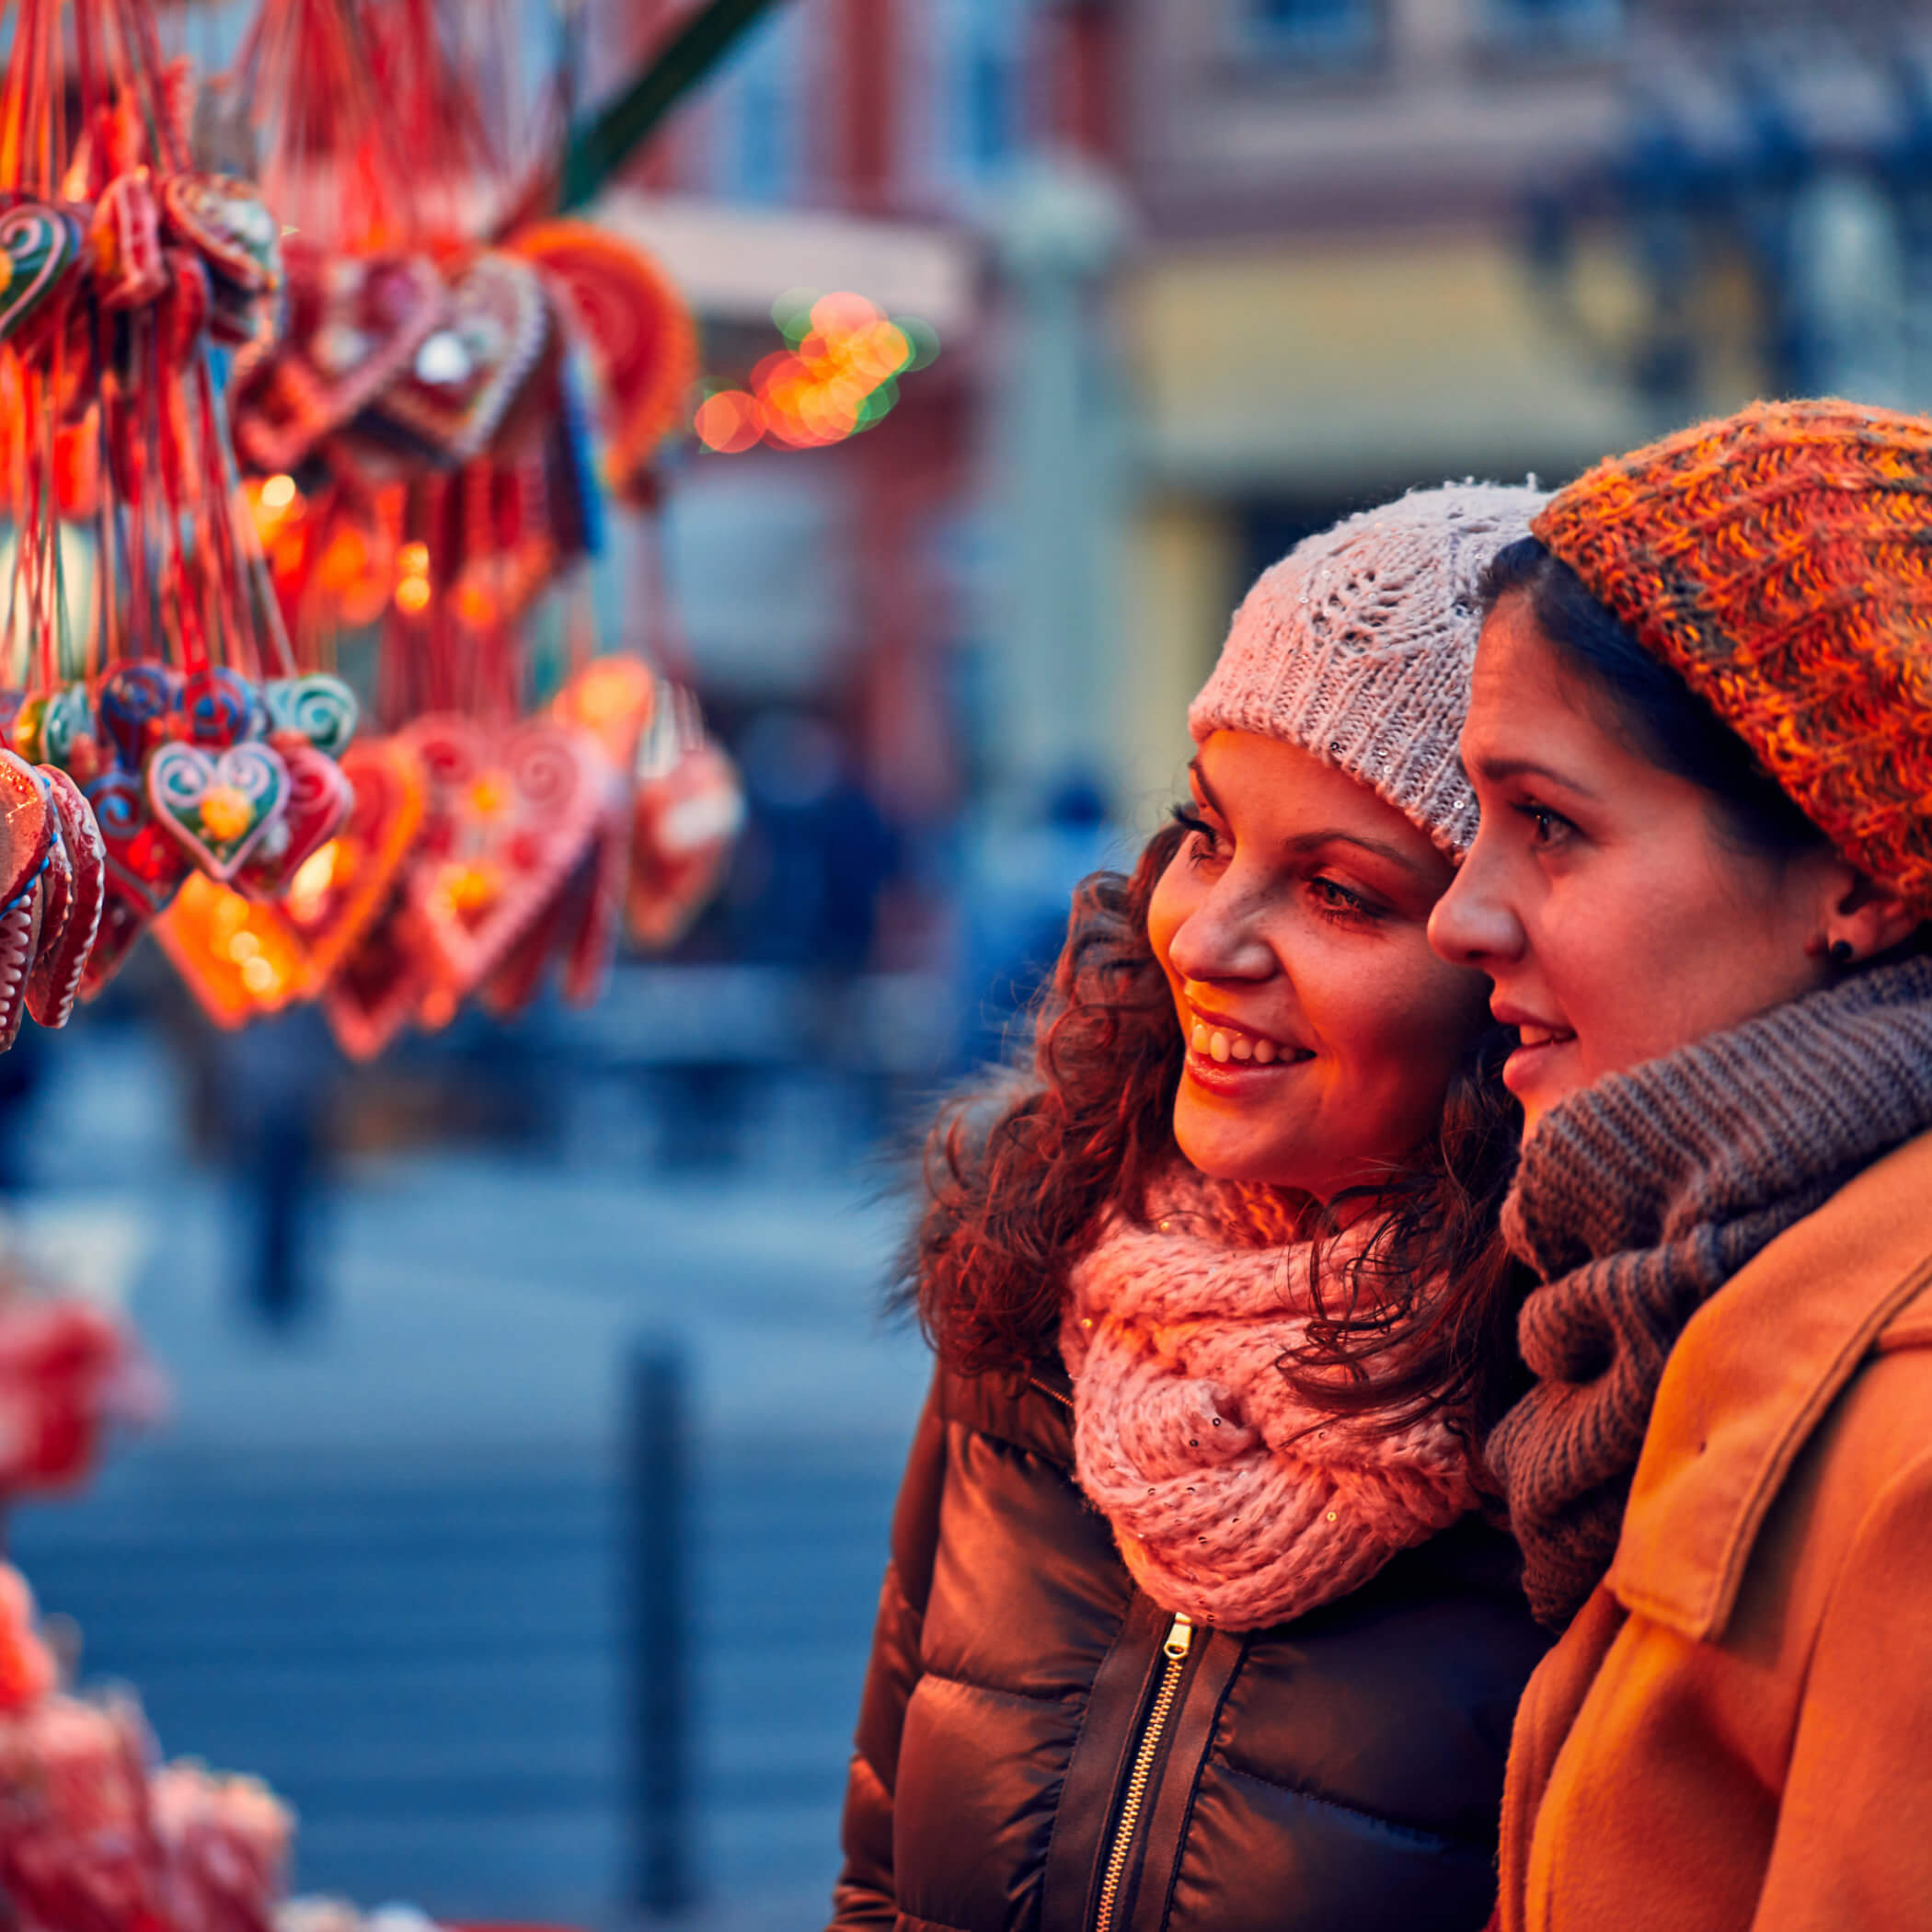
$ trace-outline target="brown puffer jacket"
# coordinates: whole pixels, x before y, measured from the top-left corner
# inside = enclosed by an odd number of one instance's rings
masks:
[[[1106,1524],[1075,1486],[1065,1376],[1043,1367],[1035,1378],[937,1376],[916,1433],[900,1499],[851,1768],[833,1926],[933,1932],[1478,1932],[1491,1912],[1503,1763],[1516,1699],[1547,1642],[1520,1594],[1514,1545],[1473,1517],[1397,1559],[1352,1596],[1275,1628],[1246,1635],[1182,1628],[1134,1588]]]

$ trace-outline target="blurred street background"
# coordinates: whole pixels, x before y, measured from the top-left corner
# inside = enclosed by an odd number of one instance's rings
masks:
[[[937,1094],[999,1055],[1059,940],[1073,881],[1131,857],[1179,791],[1187,708],[1247,583],[1305,533],[1409,486],[1470,475],[1558,483],[1597,456],[1762,393],[1826,392],[1932,406],[1932,4],[1903,0],[777,0],[592,213],[658,256],[701,316],[704,401],[655,518],[619,519],[593,586],[608,633],[650,620],[744,774],[750,818],[719,900],[670,955],[626,959],[597,1006],[459,1026],[351,1071],[310,1011],[229,1036],[201,1019],[151,948],[63,1037],[28,1035],[0,1067],[2,1180],[24,1222],[130,1315],[173,1391],[168,1415],[112,1452],[86,1494],[18,1511],[8,1549],[79,1644],[83,1673],[132,1680],[166,1747],[266,1777],[300,1813],[299,1884],[441,1913],[616,1926],[641,1912],[651,1686],[673,1683],[689,1713],[680,1799],[688,1922],[750,1932],[812,1925],[836,1867],[836,1810],[900,1459],[925,1386],[923,1346],[880,1310],[909,1208],[909,1153]],[[861,435],[784,447],[747,412],[804,308],[836,291],[864,295],[922,345]],[[683,1635],[657,1650],[637,1606],[668,1505],[639,1443],[639,1359],[665,1363],[682,1397]],[[693,10],[672,0],[572,0],[583,98],[610,91]],[[532,49],[560,15],[531,6]]]

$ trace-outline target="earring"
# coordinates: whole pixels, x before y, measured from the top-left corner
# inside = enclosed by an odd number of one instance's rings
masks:
[[[1850,942],[1842,938],[1832,942],[1827,949],[1827,956],[1831,963],[1842,969],[1853,962],[1854,948]]]

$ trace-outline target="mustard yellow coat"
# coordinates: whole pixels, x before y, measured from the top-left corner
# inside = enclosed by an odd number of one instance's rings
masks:
[[[1664,1373],[1609,1577],[1532,1677],[1514,1725],[1504,1805],[1500,1914],[1503,1932],[1888,1932],[1932,1928],[1932,1133],[1877,1162],[1768,1247],[1696,1313],[1677,1342]]]

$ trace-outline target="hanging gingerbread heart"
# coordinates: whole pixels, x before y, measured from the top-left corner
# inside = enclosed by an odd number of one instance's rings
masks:
[[[312,976],[316,983],[326,983],[373,926],[396,892],[423,822],[429,782],[420,756],[401,739],[360,740],[346,750],[339,765],[353,799],[348,821],[328,845],[295,875],[279,910],[305,945]]]
[[[93,254],[91,269],[94,288],[102,306],[111,312],[144,305],[156,300],[168,287],[168,274],[161,246],[159,207],[149,169],[142,166],[109,182],[96,205],[88,229]]]
[[[50,1029],[63,1027],[69,1018],[99,928],[106,891],[106,852],[101,832],[81,789],[63,770],[43,765],[40,771],[49,788],[58,833],[57,845],[64,863],[57,903],[55,888],[50,886],[27,991],[28,1008],[38,1024]]]
[[[593,1004],[604,989],[615,957],[623,922],[632,834],[632,803],[629,788],[617,768],[611,768],[606,776],[604,811],[587,865],[589,877],[563,937],[559,992],[567,1004],[583,1008]]]
[[[276,821],[254,853],[235,875],[235,889],[252,900],[280,900],[285,893],[304,865],[339,834],[355,801],[351,786],[337,761],[314,747],[298,734],[287,733],[273,745],[288,774],[287,794]]]
[[[595,744],[568,727],[535,719],[491,737],[466,719],[433,715],[412,725],[405,735],[425,759],[431,791],[421,855],[409,870],[405,892],[423,937],[434,977],[459,999],[479,985],[564,885],[594,836],[603,802]]]
[[[236,671],[217,665],[190,675],[180,684],[177,705],[191,743],[208,750],[223,751],[255,734],[259,700],[250,682]]]
[[[215,274],[246,292],[262,293],[279,291],[284,279],[279,224],[252,185],[230,175],[183,173],[167,177],[162,189],[163,213],[169,231],[199,250]]]
[[[27,983],[41,914],[41,888],[57,833],[50,794],[32,766],[11,752],[0,752],[0,1052],[12,1045],[26,1010]]]
[[[391,382],[370,405],[374,418],[417,439],[431,460],[454,466],[481,453],[500,428],[520,389],[537,367],[552,328],[541,279],[530,265],[509,255],[486,251],[474,258],[451,289],[442,323],[421,343],[408,372]]]
[[[355,733],[360,707],[352,690],[338,677],[317,672],[299,677],[266,681],[259,689],[272,730],[299,732],[319,752],[339,759]]]
[[[27,352],[56,326],[73,290],[82,264],[84,246],[79,225],[62,210],[27,195],[0,195],[0,339]]]
[[[106,854],[106,884],[99,931],[82,975],[81,999],[93,999],[119,969],[148,924],[167,905],[191,867],[187,856],[152,815],[140,776],[131,772],[114,769],[84,789],[98,826]]]
[[[419,1012],[431,982],[421,962],[421,950],[408,907],[395,898],[331,976],[322,999],[325,1015],[342,1051],[352,1059],[363,1062],[382,1052]]]
[[[181,685],[180,674],[172,668],[150,660],[112,663],[102,676],[94,703],[100,729],[123,770],[138,771],[157,736],[157,726],[177,709]],[[50,762],[59,762],[43,742],[42,756]]]
[[[155,937],[205,1012],[220,1026],[236,1029],[254,1018],[276,1013],[308,993],[311,983],[300,941],[273,906],[255,903],[201,873],[191,871],[170,905],[154,923]]]
[[[408,369],[443,315],[445,291],[433,262],[425,257],[327,257],[312,247],[292,247],[288,260],[288,312],[282,338],[270,351],[253,359],[236,387],[236,432],[237,446],[249,462],[268,472],[293,470],[326,437],[347,423]]]
[[[668,769],[650,771],[639,778],[634,795],[630,868],[627,892],[627,922],[633,939],[645,948],[659,951],[680,938],[715,890],[744,818],[743,796],[734,768],[720,749],[707,741],[681,747]]]
[[[649,664],[632,654],[618,652],[589,659],[567,682],[553,699],[551,708],[559,720],[591,732],[598,741],[608,761],[619,771],[630,771],[636,760],[642,734],[652,719],[660,682]]]
[[[215,756],[197,745],[173,742],[158,746],[146,767],[147,799],[155,820],[201,869],[224,883],[232,880],[276,823],[288,791],[288,772],[278,752],[259,742],[238,742]]]
[[[213,284],[206,265],[192,248],[177,247],[163,250],[168,285],[159,298],[157,313],[161,344],[168,364],[178,371],[187,369],[202,350],[213,309]]]

